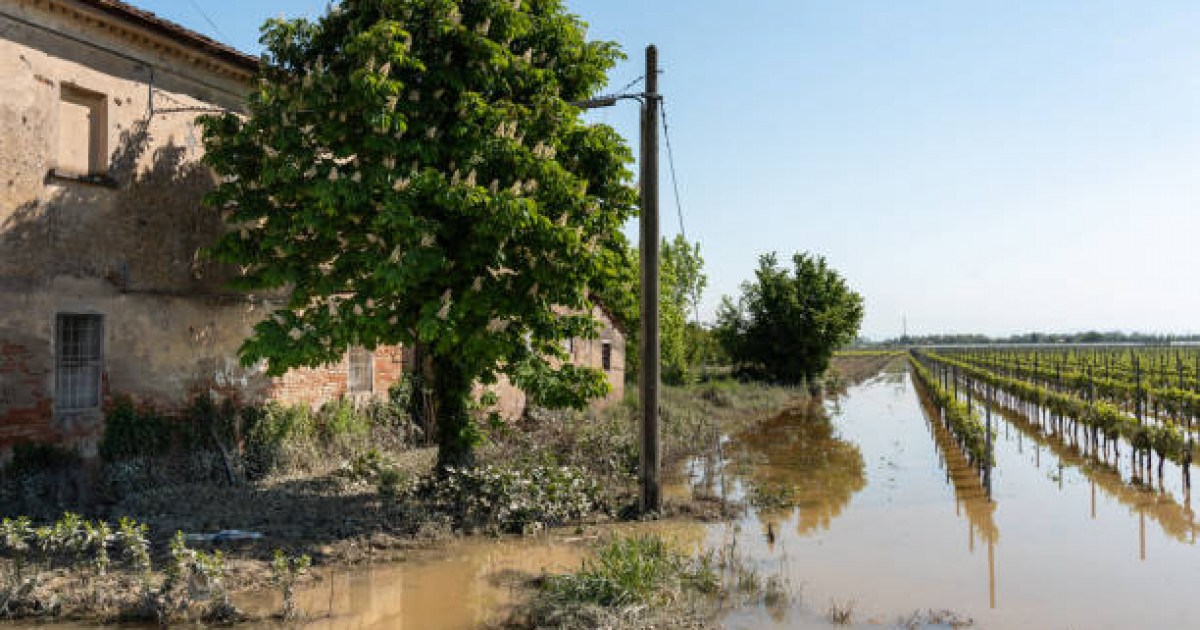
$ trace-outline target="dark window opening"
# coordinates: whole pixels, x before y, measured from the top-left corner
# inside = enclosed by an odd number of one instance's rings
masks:
[[[59,314],[56,318],[55,373],[55,406],[62,411],[81,411],[99,409],[101,401],[101,389],[103,342],[103,316],[96,315]]]
[[[612,369],[612,347],[611,342],[606,341],[602,343],[602,366],[603,370],[608,371]]]

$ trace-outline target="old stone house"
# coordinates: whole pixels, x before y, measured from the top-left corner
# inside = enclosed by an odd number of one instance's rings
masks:
[[[201,202],[215,178],[200,162],[203,148],[196,117],[206,112],[240,110],[258,59],[117,0],[6,0],[0,4],[0,274],[0,459],[19,441],[40,441],[72,445],[90,455],[102,432],[105,407],[119,394],[165,410],[180,408],[197,395],[231,396],[248,403],[270,400],[314,405],[342,396],[381,397],[409,366],[412,354],[395,347],[352,350],[340,364],[294,371],[277,380],[239,365],[235,350],[272,306],[271,297],[233,293],[224,285],[230,271],[198,255],[223,229],[219,214]],[[600,308],[595,312],[605,323],[600,340],[576,340],[569,345],[574,362],[606,369],[617,399],[624,383],[624,334]],[[501,410],[511,418],[523,410],[523,396],[511,386],[500,387]]]

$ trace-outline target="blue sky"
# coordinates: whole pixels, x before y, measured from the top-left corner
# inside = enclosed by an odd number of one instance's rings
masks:
[[[868,309],[862,333],[876,338],[897,335],[905,315],[912,333],[1105,329],[1200,333],[1200,247],[1200,3],[1168,0],[1128,1],[784,0],[566,0],[591,25],[590,36],[621,42],[631,58],[611,74],[614,88],[641,74],[644,45],[658,44],[688,236],[701,242],[711,283],[700,314],[710,317],[721,294],[735,294],[741,281],[751,276],[759,253],[809,251],[825,255],[864,296]],[[269,15],[317,15],[324,9],[324,0],[134,0],[137,5],[256,53],[257,27]],[[591,115],[615,126],[636,144],[636,107],[627,105]],[[664,155],[663,226],[668,237],[678,229]],[[221,32],[217,34],[195,7],[201,6]]]

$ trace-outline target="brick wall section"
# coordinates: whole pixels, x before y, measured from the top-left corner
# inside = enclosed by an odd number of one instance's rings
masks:
[[[303,368],[290,371],[282,377],[274,379],[266,398],[288,405],[305,405],[315,408],[325,403],[349,395],[349,361],[344,357],[340,362],[319,368]],[[353,395],[357,398],[366,399],[385,400],[392,385],[402,379],[406,366],[406,352],[399,346],[387,346],[376,349],[373,355],[373,392]]]

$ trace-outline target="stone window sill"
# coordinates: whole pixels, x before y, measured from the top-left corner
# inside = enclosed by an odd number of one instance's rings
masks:
[[[118,187],[117,182],[107,175],[103,174],[84,174],[57,168],[53,168],[48,171],[47,179],[54,181],[79,183],[88,185],[114,189]]]

